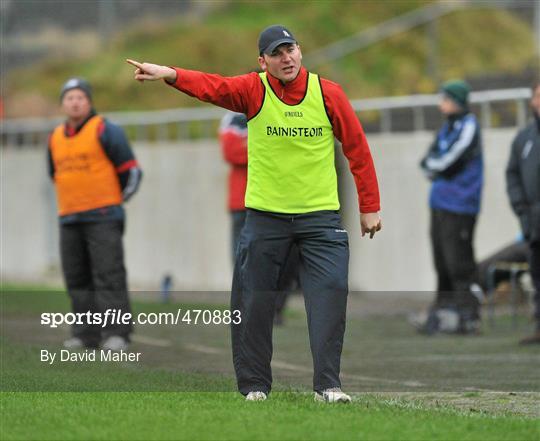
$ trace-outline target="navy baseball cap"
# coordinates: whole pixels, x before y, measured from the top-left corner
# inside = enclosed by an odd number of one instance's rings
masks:
[[[297,44],[297,42],[293,35],[288,29],[281,25],[272,25],[263,30],[260,35],[258,40],[259,54],[261,55],[264,53],[270,55],[279,45],[284,44]]]

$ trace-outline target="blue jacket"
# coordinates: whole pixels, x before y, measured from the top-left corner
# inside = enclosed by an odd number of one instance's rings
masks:
[[[439,131],[427,154],[422,160],[421,165],[427,176],[433,181],[430,196],[430,208],[448,211],[452,213],[474,215],[478,214],[480,210],[481,194],[483,183],[483,167],[482,144],[480,128],[475,116],[471,113],[466,112],[458,115],[451,115]]]

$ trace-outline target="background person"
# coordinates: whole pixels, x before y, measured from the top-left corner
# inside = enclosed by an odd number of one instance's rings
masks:
[[[140,183],[142,173],[122,129],[97,114],[93,107],[91,86],[86,80],[73,78],[65,83],[61,91],[61,107],[67,118],[65,122],[54,129],[49,139],[48,154],[49,172],[56,189],[60,229],[60,247],[63,275],[74,313],[98,312],[103,313],[108,309],[113,309],[130,312],[122,238],[124,230],[125,214],[122,204],[136,192]],[[122,350],[127,348],[132,325],[110,324],[103,329],[100,325],[78,324],[72,325],[72,337],[64,342],[66,348],[97,348],[103,340],[103,349]]]
[[[534,119],[531,123],[518,133],[512,144],[510,156],[506,171],[507,191],[513,211],[519,218],[522,230],[530,249],[529,263],[531,276],[535,291],[534,297],[535,309],[534,315],[535,323],[535,331],[532,335],[521,340],[521,344],[540,344],[540,82],[534,85],[531,103]]]
[[[230,165],[230,169],[228,177],[228,208],[231,215],[232,226],[231,237],[231,255],[234,262],[240,232],[244,224],[246,215],[246,210],[244,201],[247,184],[247,164],[248,158],[247,143],[248,133],[246,116],[242,113],[234,112],[227,112],[222,119],[219,128],[219,138],[224,160]]]
[[[339,374],[347,305],[349,248],[347,232],[341,226],[334,155],[334,135],[340,140],[355,180],[359,197],[362,236],[368,233],[372,237],[381,228],[378,183],[369,147],[362,128],[345,94],[338,85],[306,71],[301,64],[301,50],[291,32],[283,26],[275,25],[265,29],[259,36],[259,64],[264,72],[226,78],[218,75],[127,60],[136,67],[135,79],[140,81],[164,79],[180,91],[203,100],[247,115],[249,131],[248,144],[248,182],[246,196],[247,217],[237,252],[230,309],[242,311],[242,322],[232,327],[233,357],[239,391],[249,400],[264,400],[271,389],[272,328],[277,286],[292,244],[299,248],[301,266],[301,284],[305,299],[314,369],[313,387],[316,399],[332,402],[350,402],[350,397],[341,391]]]
[[[421,166],[427,176],[432,182],[429,201],[431,212],[431,238],[433,257],[437,275],[437,295],[426,322],[421,326],[420,331],[430,334],[440,330],[440,311],[455,311],[457,319],[454,332],[471,333],[479,330],[481,291],[477,283],[478,279],[473,247],[475,225],[480,208],[483,174],[482,142],[480,128],[475,116],[470,112],[468,101],[470,87],[466,82],[459,80],[445,82],[442,88],[442,95],[439,107],[446,120],[421,162]]]

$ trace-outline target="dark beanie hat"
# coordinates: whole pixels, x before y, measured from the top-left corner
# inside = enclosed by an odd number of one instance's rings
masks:
[[[62,87],[60,96],[60,100],[62,100],[65,94],[69,91],[74,89],[78,89],[82,90],[90,101],[92,101],[92,90],[91,86],[89,82],[81,78],[70,78]]]
[[[452,81],[445,82],[442,87],[442,92],[448,97],[461,107],[465,109],[468,107],[468,100],[470,91],[470,87],[468,83],[462,80],[450,80]]]

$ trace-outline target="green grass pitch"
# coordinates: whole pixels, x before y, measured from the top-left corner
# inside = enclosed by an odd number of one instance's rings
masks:
[[[315,402],[310,391],[310,360],[305,329],[305,318],[300,308],[292,308],[285,327],[275,329],[275,389],[266,402],[248,403],[236,392],[230,357],[228,329],[216,326],[140,327],[136,332],[148,340],[135,340],[132,350],[143,352],[141,363],[70,363],[47,365],[38,360],[41,348],[58,351],[60,341],[68,335],[67,328],[52,330],[39,325],[36,313],[43,311],[68,311],[68,304],[64,293],[36,293],[25,295],[3,292],[1,306],[2,331],[0,368],[1,384],[0,439],[261,439],[486,440],[537,440],[540,436],[538,366],[540,355],[536,348],[520,348],[514,343],[523,330],[512,330],[505,318],[501,318],[497,328],[473,339],[446,337],[428,339],[415,335],[403,318],[360,317],[350,314],[343,361],[344,389],[353,393],[352,405],[327,405]],[[134,309],[140,311],[168,311],[184,305],[167,305],[134,301]],[[148,343],[168,342],[170,346],[157,346]]]

